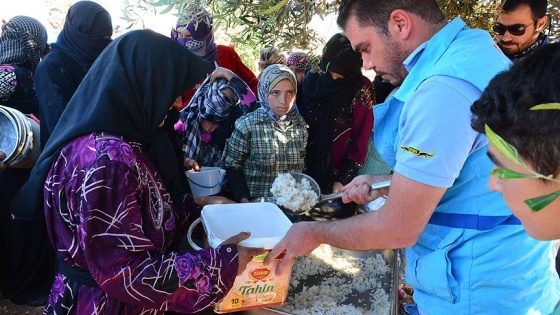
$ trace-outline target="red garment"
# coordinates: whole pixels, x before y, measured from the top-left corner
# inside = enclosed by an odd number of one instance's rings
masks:
[[[239,76],[248,85],[255,95],[258,95],[257,90],[258,80],[254,73],[246,66],[244,64],[232,46],[218,45],[217,60],[218,66],[229,69]],[[183,94],[183,102],[182,107],[178,109],[180,110],[187,106],[198,88],[205,78],[202,78],[195,86]]]
[[[357,171],[363,166],[367,155],[369,141],[373,127],[373,120],[374,120],[372,107],[375,102],[375,92],[372,84],[370,80],[364,76],[361,77],[361,87],[349,106],[345,106],[334,122],[333,140],[331,151],[330,171],[334,174],[339,174],[330,179],[346,184],[357,175]],[[345,118],[351,113],[351,120]]]

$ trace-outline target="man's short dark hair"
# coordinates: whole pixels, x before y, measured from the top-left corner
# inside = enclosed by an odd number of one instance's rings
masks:
[[[502,7],[502,11],[506,13],[512,12],[518,8],[522,5],[526,5],[530,7],[533,15],[533,19],[536,20],[541,18],[546,15],[547,9],[547,4],[548,6],[547,0],[506,0]]]
[[[510,70],[500,73],[492,80],[479,99],[470,107],[473,114],[472,126],[476,131],[483,132],[485,124],[507,142],[516,148],[521,158],[532,165],[537,172],[544,175],[557,175],[560,171],[560,110],[529,110],[534,106],[546,103],[560,103],[560,67],[554,66],[560,64],[560,43],[554,43],[540,48],[512,66]]]
[[[340,5],[338,18],[336,23],[344,30],[348,21],[351,16],[355,16],[360,26],[372,26],[379,30],[382,34],[388,34],[388,28],[387,24],[391,13],[397,9],[401,9],[419,16],[425,21],[433,23],[441,23],[445,18],[437,2],[433,0],[379,0],[375,1],[367,0],[351,0],[345,1],[343,0]]]

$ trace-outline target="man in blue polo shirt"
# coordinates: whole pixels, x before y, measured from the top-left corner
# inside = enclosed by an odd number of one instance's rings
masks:
[[[560,281],[553,268],[554,245],[550,242],[536,241],[527,235],[500,195],[488,189],[488,177],[493,165],[486,156],[488,138],[472,129],[470,107],[495,75],[509,68],[511,62],[498,50],[487,31],[469,29],[459,17],[447,23],[436,1],[431,0],[348,0],[341,9],[338,23],[344,30],[355,50],[361,52],[365,69],[372,69],[386,81],[401,88],[384,103],[374,107],[374,126],[375,144],[383,158],[394,171],[386,203],[380,210],[343,220],[328,222],[307,222],[294,224],[282,241],[271,251],[271,257],[287,251],[279,272],[294,256],[306,254],[321,243],[327,243],[337,247],[358,250],[407,247],[406,282],[414,287],[414,298],[421,314],[549,314],[560,297]],[[369,185],[390,176],[361,175],[344,187],[343,200],[364,204],[387,192],[369,192]]]

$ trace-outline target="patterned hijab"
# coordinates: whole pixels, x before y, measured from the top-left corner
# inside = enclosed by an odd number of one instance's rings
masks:
[[[297,84],[295,76],[291,70],[286,65],[280,64],[274,64],[265,68],[260,75],[258,86],[258,94],[259,100],[262,110],[264,110],[268,116],[272,118],[279,127],[284,130],[290,125],[291,119],[296,112],[292,108],[286,115],[280,116],[273,112],[268,101],[268,96],[277,83],[285,79],[289,79],[297,93]]]
[[[183,18],[179,18],[176,25],[176,30],[184,26],[191,34],[191,38],[182,38],[178,36],[177,32],[173,32],[173,38],[177,40],[182,45],[198,56],[206,60],[211,63],[217,62],[217,55],[218,47],[214,40],[213,19],[207,11],[203,11],[201,17],[199,17],[197,21],[193,21],[188,24],[182,24]]]
[[[185,119],[185,141],[183,147],[183,151],[191,158],[196,158],[200,151],[200,142],[201,134],[200,125],[201,119],[206,119],[212,122],[220,122],[226,120],[229,116],[234,107],[240,104],[244,110],[244,113],[256,103],[256,97],[244,81],[235,75],[229,82],[225,79],[219,78],[210,83],[208,76],[195,93],[188,106],[181,111],[181,117]],[[221,91],[227,87],[233,90],[236,98],[235,102],[231,100]]]
[[[110,14],[100,5],[92,1],[80,1],[72,5],[68,11],[64,25],[62,30],[53,46],[61,50],[74,59],[87,71],[102,51],[111,41],[111,37],[113,33],[112,23]]]
[[[15,16],[2,26],[2,31],[0,37],[0,64],[8,64],[22,66],[27,65],[30,69],[34,73],[43,53],[47,47],[47,33],[45,27],[36,19],[26,16]]]
[[[310,64],[310,60],[305,52],[294,52],[289,55],[287,59],[285,64],[288,66],[294,66],[298,69],[304,71],[308,69]]]
[[[137,30],[126,33],[115,40],[103,51],[87,74],[69,102],[31,173],[30,178],[20,190],[14,199],[11,210],[16,218],[31,219],[42,213],[43,205],[43,187],[45,179],[58,152],[69,142],[75,138],[95,132],[105,132],[119,135],[128,141],[139,143],[155,166],[174,202],[178,201],[181,193],[178,182],[180,173],[176,156],[168,136],[159,126],[164,119],[175,99],[195,84],[206,74],[212,70],[212,66],[167,37],[149,30]]]

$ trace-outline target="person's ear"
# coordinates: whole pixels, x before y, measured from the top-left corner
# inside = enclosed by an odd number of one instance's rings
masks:
[[[403,39],[407,39],[411,32],[411,17],[409,13],[401,9],[397,9],[392,12],[389,19],[388,24],[389,33],[395,38]]]
[[[547,25],[548,19],[547,15],[545,15],[538,20],[537,21],[536,29],[539,33],[544,31]]]

